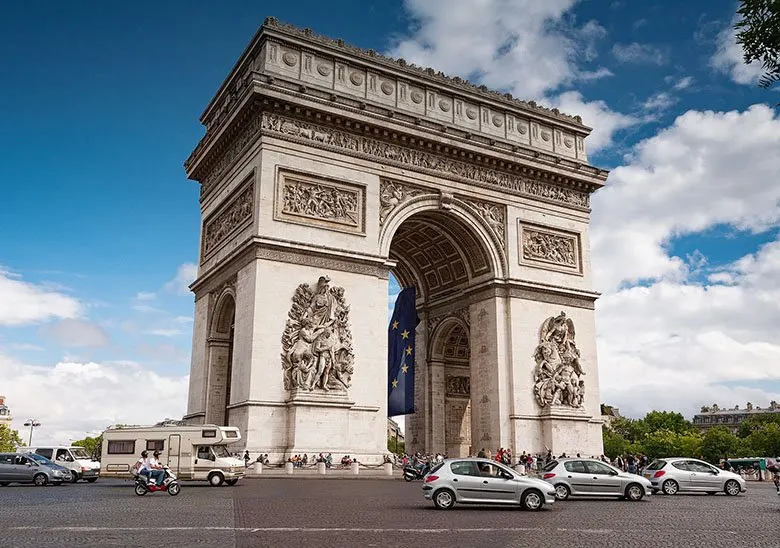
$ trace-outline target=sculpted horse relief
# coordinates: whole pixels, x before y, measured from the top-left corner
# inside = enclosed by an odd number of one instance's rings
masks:
[[[284,385],[286,390],[345,390],[350,387],[354,361],[354,357],[349,319],[349,307],[344,300],[344,289],[340,287],[330,287],[330,278],[322,275],[313,289],[309,284],[302,284],[296,289],[282,338],[282,363],[284,374]]]

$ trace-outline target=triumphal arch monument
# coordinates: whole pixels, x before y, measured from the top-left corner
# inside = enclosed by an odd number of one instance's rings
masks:
[[[406,451],[444,452],[453,456],[506,446],[514,451],[601,454],[602,446],[592,280],[589,247],[590,194],[602,186],[608,173],[588,163],[584,141],[590,130],[581,119],[369,51],[267,18],[201,117],[207,132],[184,165],[190,178],[200,182],[202,219],[198,278],[193,284],[195,315],[187,421],[237,425],[245,435],[247,449],[281,459],[295,454],[329,452],[375,463],[387,451],[388,321],[389,276],[416,289],[419,322],[415,331],[415,413],[406,417]]]

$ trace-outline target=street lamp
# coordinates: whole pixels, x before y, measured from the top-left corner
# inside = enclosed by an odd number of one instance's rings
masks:
[[[37,427],[41,426],[41,424],[39,420],[35,419],[28,419],[24,422],[24,426],[29,426],[30,428],[30,433],[28,446],[32,447],[32,443],[33,431],[36,426]]]

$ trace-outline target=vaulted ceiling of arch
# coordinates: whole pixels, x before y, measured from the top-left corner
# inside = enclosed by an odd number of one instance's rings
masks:
[[[469,335],[467,330],[460,324],[454,324],[444,336],[445,337],[442,354],[444,358],[461,359],[469,359],[470,355]]]
[[[397,273],[399,280],[406,285],[419,281],[424,285],[425,293],[429,298],[449,293],[476,277],[490,272],[491,268],[489,259],[483,247],[473,234],[463,226],[461,222],[440,212],[425,212],[411,217],[402,223],[393,238],[390,251],[390,257],[398,262]]]

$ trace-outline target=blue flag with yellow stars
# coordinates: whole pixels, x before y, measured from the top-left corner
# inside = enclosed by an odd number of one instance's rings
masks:
[[[388,331],[388,417],[414,413],[415,331],[418,321],[416,310],[416,294],[415,287],[410,287],[402,290],[396,300],[394,310]]]

